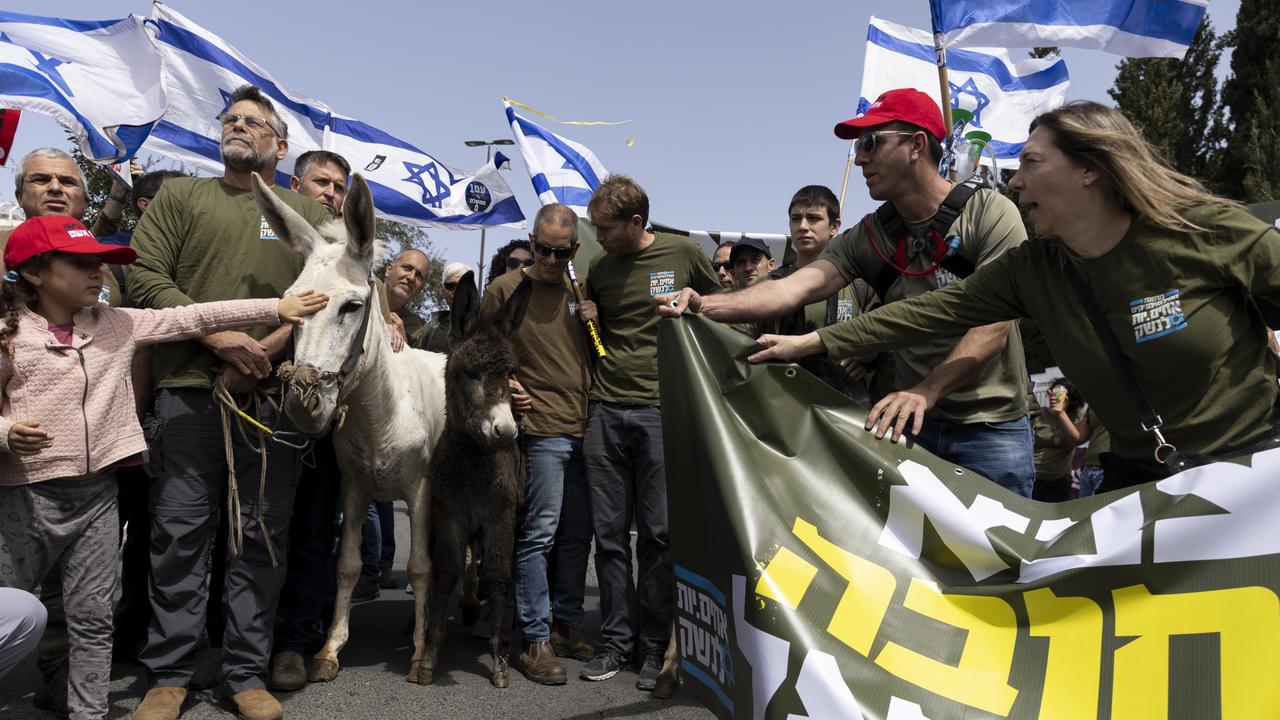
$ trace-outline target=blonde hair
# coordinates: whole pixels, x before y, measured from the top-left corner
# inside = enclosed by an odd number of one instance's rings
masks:
[[[1045,129],[1051,132],[1053,144],[1078,164],[1101,173],[1117,204],[1151,224],[1176,231],[1205,231],[1184,216],[1189,209],[1206,204],[1218,204],[1239,207],[1239,203],[1213,194],[1198,181],[1171,168],[1153,149],[1128,119],[1118,110],[1090,101],[1075,101],[1039,116],[1031,123],[1030,130]]]

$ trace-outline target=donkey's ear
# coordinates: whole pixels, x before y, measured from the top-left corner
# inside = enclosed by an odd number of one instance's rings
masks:
[[[516,289],[506,303],[501,314],[497,319],[496,327],[503,337],[511,337],[521,325],[529,304],[533,289],[532,281],[529,276],[525,275]]]
[[[450,345],[455,344],[469,335],[475,328],[478,321],[480,308],[480,296],[476,286],[473,273],[469,270],[459,280],[454,293],[454,300],[451,313],[451,320]]]
[[[301,216],[276,195],[272,188],[267,185],[255,171],[251,177],[251,184],[255,199],[263,216],[279,239],[287,246],[304,257],[308,257],[315,246],[324,244],[324,241],[316,230]]]
[[[355,174],[343,206],[343,219],[346,226],[349,250],[358,258],[371,260],[378,255],[374,209],[371,192],[366,182],[360,174]]]

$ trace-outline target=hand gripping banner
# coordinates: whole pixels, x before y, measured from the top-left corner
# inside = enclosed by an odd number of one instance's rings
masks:
[[[700,316],[661,323],[659,362],[670,519],[676,583],[676,634],[685,690],[723,718],[951,719],[958,718],[1280,718],[1280,600],[1280,492],[1280,450],[1209,465],[1142,487],[1054,505],[1027,500],[906,442],[893,444],[863,430],[863,413],[793,364],[748,365],[752,341]]]

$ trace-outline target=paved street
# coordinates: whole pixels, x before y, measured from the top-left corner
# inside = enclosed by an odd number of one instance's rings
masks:
[[[582,663],[566,659],[571,680],[562,687],[539,687],[512,669],[510,687],[499,691],[489,684],[490,663],[485,640],[473,638],[456,617],[451,622],[435,685],[426,687],[406,683],[411,638],[401,632],[412,611],[412,597],[401,590],[384,590],[380,599],[353,607],[351,626],[352,639],[341,655],[344,667],[335,683],[313,684],[298,693],[280,694],[287,718],[339,718],[387,720],[431,718],[544,719],[585,720],[589,718],[670,718],[674,720],[711,720],[712,714],[683,694],[663,702],[635,689],[635,672],[624,672],[603,683],[587,683],[576,678]],[[0,716],[8,720],[47,720],[54,715],[32,708],[31,700],[38,683],[33,659],[0,681]],[[142,667],[117,663],[113,673],[110,718],[127,718],[147,689]],[[184,720],[233,717],[218,705],[217,696],[212,691],[198,693],[185,705]],[[407,556],[407,518],[402,504],[397,504],[397,568],[401,577]],[[588,574],[587,627],[592,632],[599,624],[598,593],[593,565]]]

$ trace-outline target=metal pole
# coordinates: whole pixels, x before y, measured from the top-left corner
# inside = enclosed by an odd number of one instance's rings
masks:
[[[482,227],[481,231],[480,248],[480,255],[478,267],[479,269],[477,287],[480,287],[486,275],[484,266],[485,254],[486,229]],[[492,143],[486,146],[486,165],[492,158]]]

